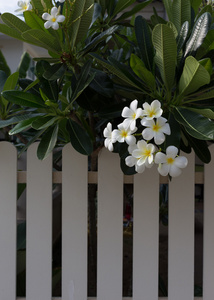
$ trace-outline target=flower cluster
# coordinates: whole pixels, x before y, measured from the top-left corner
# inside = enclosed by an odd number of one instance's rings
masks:
[[[49,29],[51,26],[54,30],[58,30],[59,28],[59,24],[57,23],[61,23],[64,22],[65,18],[65,16],[60,14],[60,5],[58,8],[55,6],[53,6],[50,12],[50,14],[47,12],[43,13],[42,15],[42,19],[46,21],[44,24],[45,29]],[[30,0],[25,0],[27,1],[18,1],[17,5],[18,3],[19,8],[14,11],[18,12],[23,12],[28,10],[32,10],[32,6],[30,2]],[[60,3],[64,3],[65,0],[59,0]]]
[[[158,171],[163,177],[169,174],[172,178],[181,175],[181,169],[186,167],[188,162],[185,156],[178,156],[178,149],[174,146],[168,146],[164,154],[159,147],[165,140],[165,135],[170,135],[171,133],[170,127],[166,118],[162,117],[163,111],[161,107],[161,103],[157,100],[155,100],[150,104],[145,102],[141,108],[138,107],[138,100],[131,101],[130,107],[125,107],[122,111],[123,122],[117,126],[117,129],[112,130],[112,124],[109,122],[103,133],[105,138],[104,145],[110,151],[114,150],[113,144],[117,142],[122,143],[126,142],[128,145],[128,150],[129,154],[125,160],[126,165],[130,167],[135,167],[135,172],[142,173],[147,168],[151,168],[154,164],[158,164]],[[140,126],[137,125],[138,118],[140,121]],[[152,139],[155,143],[150,143]]]

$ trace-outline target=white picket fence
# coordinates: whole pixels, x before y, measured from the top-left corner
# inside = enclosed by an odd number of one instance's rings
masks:
[[[17,160],[15,147],[7,142],[0,142],[0,300],[16,300],[16,242],[17,182],[27,182],[27,213],[26,220],[27,224],[26,289],[26,298],[18,298],[24,300],[48,300],[52,299],[73,300],[87,300],[87,205],[88,183],[97,183],[98,187],[97,256],[97,300],[158,300],[158,252],[159,222],[159,176],[155,167],[133,177],[124,177],[120,169],[118,155],[103,150],[99,157],[97,173],[88,172],[88,163],[87,158],[74,151],[70,145],[66,145],[63,150],[62,172],[52,172],[52,155],[43,161],[38,161],[36,154],[37,143],[31,146],[27,154],[27,172],[17,171]],[[194,300],[193,284],[194,285],[194,190],[195,179],[203,181],[194,171],[194,153],[188,156],[189,163],[187,168],[183,170],[182,176],[173,179],[169,184],[169,230],[168,279],[168,298],[159,298],[171,300]],[[204,239],[203,262],[203,298],[194,299],[214,300],[214,177],[214,159],[210,164],[205,166],[204,176]],[[122,297],[123,192],[123,184],[124,180],[130,184],[133,180],[134,190],[133,264],[133,295],[130,299]],[[51,293],[52,261],[52,183],[62,183],[62,297],[53,299]],[[214,146],[212,152],[214,156]]]

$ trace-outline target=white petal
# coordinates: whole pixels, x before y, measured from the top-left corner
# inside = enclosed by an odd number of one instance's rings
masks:
[[[44,23],[44,27],[47,29],[51,27],[53,23],[52,21],[48,21]]]
[[[109,142],[108,146],[108,150],[112,152],[114,149],[113,150],[113,146],[112,142]]]
[[[136,143],[136,138],[134,136],[130,135],[125,138],[125,139],[128,145],[132,145]]]
[[[170,167],[168,164],[160,164],[158,167],[158,172],[163,176],[164,176],[168,175]]]
[[[171,134],[171,130],[169,125],[167,122],[161,129],[163,133],[168,134],[166,135],[170,135]]]
[[[58,13],[58,8],[56,7],[52,7],[51,11],[51,15],[55,17],[56,17],[56,16]]]
[[[130,130],[134,132],[135,130],[136,125],[136,121],[135,120],[131,120],[130,124],[129,127],[130,125]]]
[[[130,109],[134,111],[137,109],[138,101],[136,99],[132,101],[130,105]]]
[[[168,146],[166,150],[167,157],[168,156],[174,158],[175,158],[178,153],[178,148],[174,146]]]
[[[132,167],[136,164],[137,159],[132,156],[128,156],[127,158],[126,156],[125,162],[127,166]]]
[[[137,147],[141,150],[142,148],[142,150],[146,148],[147,146],[147,145],[146,141],[142,140],[141,140],[137,142]]]
[[[161,132],[157,132],[154,136],[154,140],[157,145],[161,145],[165,140],[165,135]]]
[[[181,169],[179,168],[174,164],[170,166],[169,175],[173,177],[176,177],[180,175],[181,173]]]
[[[65,18],[65,16],[63,15],[59,15],[56,17],[56,21],[62,23],[60,22],[64,22]]]
[[[59,28],[59,24],[57,22],[53,22],[52,24],[52,28],[55,30],[58,30]]]
[[[151,140],[154,136],[154,132],[151,128],[147,128],[142,131],[142,135],[145,140]]]
[[[188,162],[187,158],[183,156],[178,156],[180,157],[176,157],[174,163],[177,167],[181,168],[185,168],[187,166]]]
[[[135,144],[131,145],[128,146],[128,151],[131,155],[132,153],[136,148],[137,150],[137,145]]]
[[[166,155],[164,153],[160,152],[158,152],[155,156],[155,163],[158,164],[162,163],[166,163]]]
[[[128,107],[124,107],[122,111],[122,115],[121,113],[122,117],[127,118],[128,118],[132,116],[132,112]]]
[[[136,172],[139,173],[143,173],[145,169],[145,164],[140,165],[140,166],[136,164],[135,169]]]
[[[152,127],[156,124],[155,123],[153,119],[151,120],[145,119],[145,118],[141,120],[141,124],[146,127]]]
[[[42,19],[47,20],[45,21],[49,21],[51,18],[51,17],[49,13],[43,13],[42,15]]]
[[[143,115],[143,110],[140,108],[139,107],[136,111],[136,119],[142,117]]]

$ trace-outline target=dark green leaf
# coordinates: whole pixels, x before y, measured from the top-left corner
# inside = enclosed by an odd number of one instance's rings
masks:
[[[89,155],[92,153],[93,149],[93,145],[91,140],[89,136],[85,130],[78,124],[74,121],[70,119],[69,119],[67,123],[67,129],[69,133],[71,143],[75,150],[85,155]]]
[[[4,98],[8,100],[10,102],[17,104],[21,106],[33,107],[37,108],[41,108],[46,107],[42,98],[34,94],[27,93],[22,91],[4,91],[2,94]]]
[[[201,161],[205,163],[209,163],[211,160],[211,155],[206,141],[202,140],[199,140],[195,138],[190,135],[188,135],[187,138],[189,143],[194,150],[195,153]]]
[[[10,69],[9,67],[1,50],[0,51],[0,70],[4,71],[8,77],[11,73]]]
[[[175,107],[174,110],[174,115],[177,121],[184,126],[185,130],[193,137],[200,140],[213,140],[214,138],[214,122],[208,118],[205,117],[197,113],[185,108],[181,108]]]
[[[15,124],[22,121],[27,120],[28,120],[34,117],[38,117],[44,114],[22,114],[20,115],[14,116],[9,119],[4,120],[0,120],[0,128],[3,128],[10,125]]]
[[[65,74],[66,68],[64,64],[61,64],[57,63],[59,64],[54,64],[49,67],[51,68],[49,68],[45,71],[44,75],[43,75],[45,79],[52,81],[52,80],[56,80],[60,78]]]
[[[9,134],[12,135],[16,134],[25,130],[26,129],[27,129],[31,126],[32,122],[36,120],[37,118],[38,117],[34,117],[26,120],[21,121],[9,131]]]
[[[172,15],[173,19],[171,20],[174,24],[176,27],[178,31],[180,31],[182,24],[186,21],[188,21],[189,24],[191,24],[191,7],[190,0],[174,0],[172,3]]]
[[[18,69],[20,76],[20,78],[24,78],[27,77],[27,72],[29,68],[31,60],[30,55],[26,52],[24,52],[21,58],[21,60],[19,64]]]
[[[35,119],[32,123],[31,127],[37,130],[39,130],[49,127],[55,123],[58,118],[59,117],[47,116],[43,116],[45,117],[40,117]]]
[[[38,147],[37,152],[37,157],[41,160],[45,159],[53,150],[56,144],[58,135],[58,124],[55,125],[47,130],[45,134],[43,135]]]
[[[189,22],[187,21],[183,23],[176,39],[177,45],[177,53],[179,53],[183,47],[186,41],[188,35],[189,29]]]
[[[135,20],[135,33],[137,41],[141,56],[141,58],[143,61],[145,65],[148,70],[152,71],[153,67],[154,50],[152,42],[151,31],[147,22],[142,16],[138,16]]]
[[[8,77],[8,76],[4,71],[0,70],[0,92],[2,92],[6,81]]]

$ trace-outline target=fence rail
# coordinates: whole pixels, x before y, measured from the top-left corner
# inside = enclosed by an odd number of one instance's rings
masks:
[[[204,167],[204,173],[195,173],[195,159],[194,154],[188,155],[189,164],[180,177],[174,179],[170,182],[164,178],[160,178],[155,168],[149,169],[144,173],[129,177],[123,175],[120,169],[118,156],[103,150],[98,159],[98,172],[88,172],[88,163],[87,158],[74,151],[70,145],[66,145],[63,150],[62,172],[52,172],[52,155],[43,161],[39,161],[36,156],[37,144],[32,145],[29,149],[27,155],[27,171],[17,171],[17,154],[14,146],[6,142],[0,142],[0,282],[0,299],[7,300],[49,300],[53,299],[74,300],[154,300],[158,299],[179,300],[188,300],[195,299],[212,300],[214,293],[214,237],[213,233],[214,225],[214,200],[213,194],[214,186],[213,181],[214,161]],[[26,298],[16,298],[16,250],[17,226],[16,222],[17,206],[17,183],[26,183],[27,189],[27,203],[26,222],[27,226],[26,259]],[[123,183],[133,184],[133,274],[132,297],[122,297],[123,265]],[[52,297],[52,183],[60,183],[62,187],[62,293],[61,297]],[[158,297],[159,249],[159,183],[169,183],[168,280],[168,298]],[[88,297],[87,292],[88,281],[87,274],[88,255],[87,251],[88,229],[88,186],[91,182],[98,185],[97,196],[97,298]],[[203,291],[203,297],[194,297],[194,237],[195,183],[204,184]],[[212,154],[214,156],[214,147],[210,147]]]

